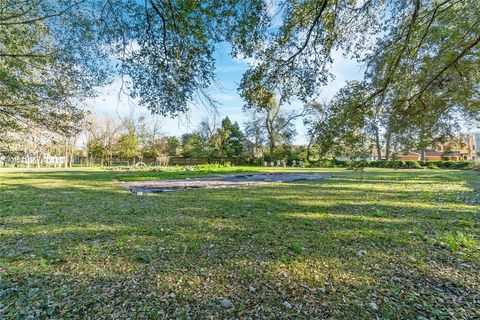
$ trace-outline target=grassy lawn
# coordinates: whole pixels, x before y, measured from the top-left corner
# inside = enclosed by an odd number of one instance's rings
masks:
[[[333,174],[334,178],[268,186],[178,191],[137,197],[118,187],[114,180],[156,179],[188,176],[188,172],[175,174],[143,172],[121,173],[111,171],[74,169],[69,171],[21,172],[14,170],[0,171],[0,318],[82,318],[223,319],[227,318],[380,319],[480,319],[480,174],[470,171],[368,169],[363,173],[337,169],[313,169],[309,171]],[[245,167],[226,170],[195,173],[196,176],[235,172],[260,172],[268,169]]]
[[[228,174],[244,174],[269,171],[274,171],[279,169],[273,168],[249,167],[227,167],[211,168],[205,165],[205,168],[201,168],[192,172],[185,170],[187,168],[181,167],[170,167],[163,172],[154,172],[150,169],[140,170],[135,170],[128,172],[123,171],[115,172],[115,178],[120,181],[136,181],[159,180],[172,179],[195,178],[217,176]],[[288,168],[287,171],[292,171],[297,169]]]

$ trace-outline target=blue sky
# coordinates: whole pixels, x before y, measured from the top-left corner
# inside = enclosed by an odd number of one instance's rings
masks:
[[[217,85],[212,86],[210,90],[211,96],[218,102],[217,115],[218,121],[227,116],[233,121],[237,121],[242,128],[247,116],[242,111],[243,102],[237,91],[243,73],[248,67],[249,59],[233,59],[229,54],[228,44],[219,44],[215,53]],[[109,86],[103,89],[100,96],[87,102],[90,110],[100,116],[121,117],[132,113],[137,116],[141,115],[150,116],[147,109],[139,106],[133,101],[124,96],[119,100],[118,95],[120,84],[119,78]],[[357,62],[344,57],[339,51],[333,54],[334,61],[330,71],[335,75],[334,79],[323,88],[319,100],[324,101],[330,99],[344,84],[348,80],[362,79],[363,70]],[[162,118],[162,133],[166,135],[174,135],[179,136],[194,129],[201,120],[206,117],[213,117],[214,112],[203,105],[194,104],[188,113],[175,119],[167,118]],[[304,144],[306,141],[301,120],[297,120],[296,125],[298,134],[295,140],[295,144]],[[298,104],[293,103],[285,108],[300,108]]]

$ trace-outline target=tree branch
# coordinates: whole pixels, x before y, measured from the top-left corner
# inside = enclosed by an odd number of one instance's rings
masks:
[[[322,15],[326,8],[329,0],[323,0],[322,3],[320,10],[314,19],[312,23],[312,24],[307,32],[306,38],[303,44],[298,50],[298,51],[288,58],[285,62],[285,64],[287,64],[291,62],[299,55],[303,52],[308,45],[309,41],[314,29],[320,20]]]
[[[60,16],[77,6],[84,2],[88,1],[86,0],[81,0],[69,6],[63,10],[47,15],[42,16],[35,18],[21,21],[11,22],[0,22],[0,25],[7,26],[12,25],[16,25],[29,24],[48,19]]]
[[[480,43],[480,36],[479,36],[466,47],[453,59],[438,72],[434,77],[430,79],[424,87],[418,92],[414,95],[409,98],[410,99],[407,100],[412,101],[416,96],[418,100],[424,93],[439,77],[456,63],[463,57],[473,48]]]

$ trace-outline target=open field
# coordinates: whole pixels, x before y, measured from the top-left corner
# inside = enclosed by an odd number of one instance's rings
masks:
[[[237,188],[185,190],[137,197],[117,186],[115,179],[126,181],[188,177],[193,173],[136,172],[132,173],[81,169],[39,172],[11,170],[0,171],[0,318],[137,318],[222,319],[227,318],[382,319],[480,319],[480,173],[471,171],[366,169],[365,173],[336,169],[300,169],[240,167],[192,174],[196,176],[208,176],[226,173],[278,171],[316,172],[336,177],[322,180]]]

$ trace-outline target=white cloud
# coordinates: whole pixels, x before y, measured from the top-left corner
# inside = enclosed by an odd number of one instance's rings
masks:
[[[226,102],[230,102],[239,99],[239,97],[237,96],[232,95],[223,93],[214,93],[213,95],[212,93],[212,98],[219,102],[219,103]]]
[[[101,89],[101,94],[97,97],[92,99],[88,99],[85,101],[87,109],[98,115],[107,114],[112,116],[117,114],[124,115],[128,113],[136,104],[124,94],[119,95],[121,88],[121,80],[122,79],[118,78],[111,84]]]
[[[222,66],[218,66],[216,70],[217,75],[218,74],[225,73],[232,73],[243,72],[246,68],[245,66],[236,64],[238,65]]]
[[[331,65],[330,70],[334,77],[323,89],[321,93],[321,98],[329,100],[345,85],[346,81],[355,80],[360,80],[363,78],[364,68],[355,60],[345,56],[341,51],[334,51],[332,54],[333,63]]]
[[[249,66],[255,66],[259,64],[260,62],[261,61],[252,57],[245,57],[241,55],[239,56],[234,58],[234,62],[235,61],[238,63],[245,64]]]

